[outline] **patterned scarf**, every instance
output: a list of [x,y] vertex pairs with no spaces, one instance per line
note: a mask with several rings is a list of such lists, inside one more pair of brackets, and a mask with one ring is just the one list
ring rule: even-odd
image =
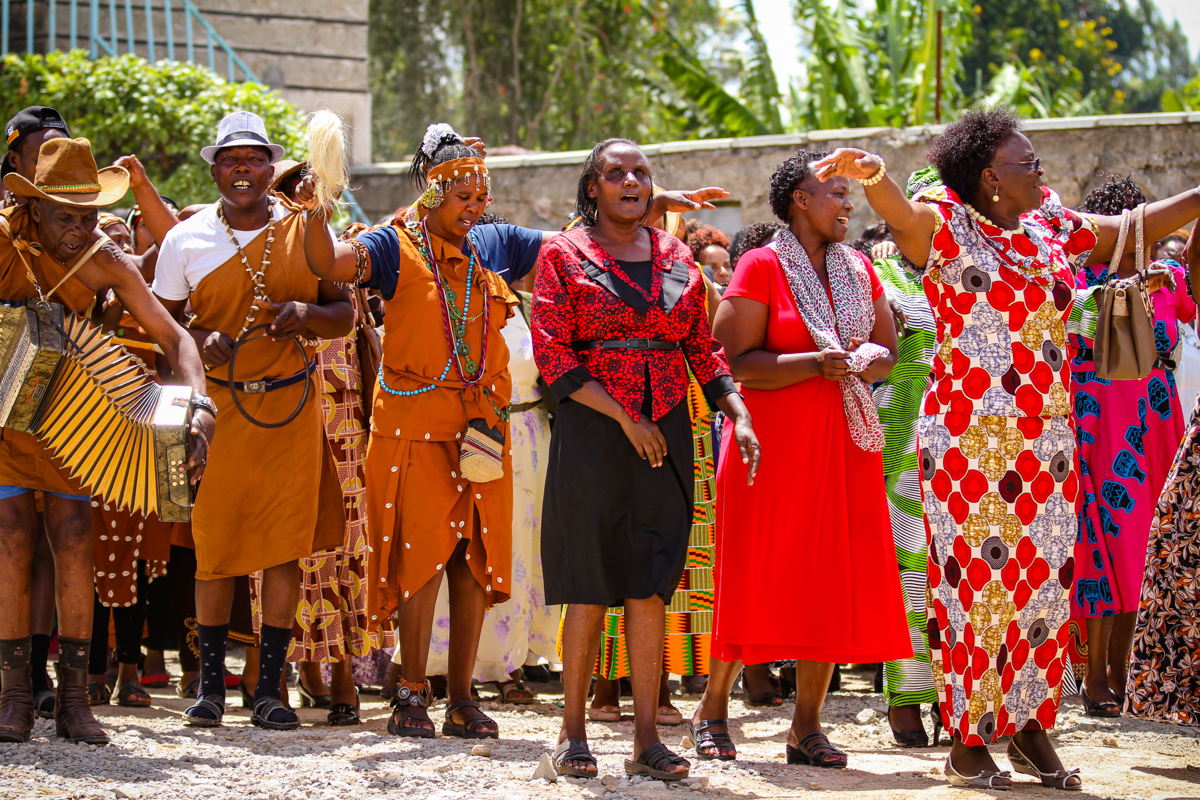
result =
[[[870,278],[861,260],[843,244],[829,244],[826,251],[826,269],[833,301],[832,307],[825,288],[816,274],[806,251],[789,229],[783,228],[769,246],[774,250],[783,268],[799,312],[818,348],[836,347],[847,349],[853,337],[865,341],[851,355],[848,365],[851,372],[859,373],[876,359],[889,354],[886,348],[868,341],[875,322]],[[868,387],[858,375],[848,375],[839,381],[845,413],[853,442],[866,452],[881,452],[885,444],[884,433]]]

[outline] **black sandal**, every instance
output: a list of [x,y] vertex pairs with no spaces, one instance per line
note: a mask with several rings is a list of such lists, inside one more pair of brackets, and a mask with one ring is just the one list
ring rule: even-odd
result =
[[90,706],[107,705],[110,703],[112,692],[104,682],[89,682],[87,692]]
[[826,768],[846,768],[848,761],[847,754],[833,746],[825,735],[820,732],[813,732],[802,738],[796,747],[786,745],[787,764],[791,765],[800,764]]
[[344,703],[333,703],[330,707],[327,717],[328,725],[334,727],[353,726],[361,724],[360,711],[360,701],[356,692],[356,700],[353,705]]
[[[663,743],[656,743],[644,749],[636,760],[625,759],[624,765],[627,775],[648,775],[653,778],[664,781],[676,781],[688,777],[690,773],[690,765],[687,760],[669,750]],[[668,772],[664,768],[678,764],[688,765],[689,769],[679,772]]]
[[[557,747],[553,754],[557,775],[575,777],[588,779],[598,777],[598,763],[592,754],[585,740],[572,740],[568,739]],[[592,767],[591,771],[566,765],[568,761],[582,762],[589,763]]]
[[176,685],[176,689],[177,695],[181,698],[189,699],[197,696],[198,690],[200,683],[200,679],[196,678],[184,685],[182,682]]
[[124,707],[150,707],[153,701],[151,696],[142,686],[138,681],[128,681],[119,688],[117,695],[117,705]]
[[36,717],[42,719],[53,719],[56,702],[56,692],[54,689],[46,688],[34,692],[34,707]]
[[443,736],[447,736],[466,739],[499,739],[498,731],[488,731],[480,730],[480,726],[490,724],[496,726],[496,722],[486,715],[469,720],[464,723],[457,723],[452,720],[454,712],[464,708],[471,708],[480,709],[480,704],[473,699],[456,701],[447,707],[445,720],[442,729]]
[[[217,695],[206,695],[197,698],[197,702],[184,711],[185,721],[189,726],[207,728],[220,727],[225,709],[224,697]],[[212,714],[212,718],[192,713],[198,710],[202,710]]]
[[[387,724],[388,733],[397,736],[415,738],[434,738],[435,734],[434,727],[425,710],[428,706],[428,684],[409,684],[400,678],[400,685],[390,703],[393,712]],[[420,723],[428,723],[428,727],[419,724],[415,725],[408,724],[414,720]]]
[[[285,731],[298,729],[302,723],[295,712],[283,705],[281,699],[268,695],[255,700],[251,717],[252,724],[265,729]],[[272,719],[272,714],[278,711],[284,712],[282,720]]]
[[[715,718],[702,720],[696,725],[690,718],[688,721],[689,733],[698,757],[702,760],[713,760],[732,761],[736,759],[736,750],[728,732],[728,723],[726,719]],[[722,754],[717,751],[717,747],[728,747],[735,750],[734,754]],[[713,731],[713,727],[726,727],[725,731]]]
[[1086,716],[1100,718],[1115,718],[1121,716],[1121,707],[1115,701],[1092,701],[1089,697],[1085,689],[1080,687],[1080,696],[1082,700]]

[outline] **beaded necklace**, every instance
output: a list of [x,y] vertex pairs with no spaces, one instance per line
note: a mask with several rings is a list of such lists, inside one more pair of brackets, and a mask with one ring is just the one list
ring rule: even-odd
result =
[[[444,331],[451,354],[438,381],[445,381],[452,364],[459,379],[467,386],[478,386],[484,375],[490,326],[490,301],[485,295],[482,313],[468,317],[474,270],[478,256],[473,242],[468,235],[468,269],[464,302],[461,312],[454,304],[458,294],[446,286],[437,263],[433,256],[431,242],[424,220],[415,226],[411,221],[406,226],[420,233],[417,242],[418,251],[432,272],[438,290]],[[467,323],[476,320],[483,316],[483,326],[480,361],[476,363],[469,355],[469,347],[464,341]],[[378,384],[388,393],[398,396],[413,396],[422,394],[436,388],[433,383],[414,390],[397,390],[385,384],[382,361],[378,373]],[[500,409],[492,398],[488,388],[483,386],[483,392],[501,421],[508,421],[511,407]],[[466,373],[475,373],[469,379]]]
[[464,341],[466,332],[466,318],[469,311],[473,274],[477,256],[473,242],[467,236],[468,252],[468,269],[464,302],[461,313],[454,305],[456,293],[446,285],[438,265],[432,254],[432,245],[424,220],[419,226],[421,237],[418,241],[418,248],[430,268],[439,291],[440,308],[442,313],[444,331],[451,354],[451,359],[459,379],[467,386],[477,386],[483,377],[487,354],[490,314],[490,303],[484,297],[483,325],[480,362],[476,363],[470,356],[470,346]]
[[217,214],[237,252],[254,288],[254,293],[251,305],[241,330],[235,340],[240,340],[253,325],[260,301],[270,303],[263,280],[270,263],[271,246],[274,240],[274,206],[276,201],[274,197],[268,197],[268,222],[264,252],[258,271],[252,270],[246,255],[225,216],[223,206],[223,199],[218,202]]

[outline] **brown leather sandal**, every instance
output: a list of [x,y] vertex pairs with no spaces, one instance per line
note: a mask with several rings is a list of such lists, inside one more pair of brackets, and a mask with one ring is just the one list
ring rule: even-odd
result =
[[501,702],[516,705],[530,705],[536,703],[537,695],[519,680],[494,681],[494,685],[500,696]]

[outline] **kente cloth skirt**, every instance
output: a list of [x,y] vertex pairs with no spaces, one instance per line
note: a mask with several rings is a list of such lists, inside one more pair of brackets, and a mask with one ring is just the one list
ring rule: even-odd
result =
[[568,604],[619,606],[627,599],[646,599],[657,594],[669,603],[684,571],[693,511],[693,449],[692,426],[687,404],[683,400],[656,422],[667,443],[667,455],[661,467],[655,468],[639,456],[617,421],[576,401],[561,402],[552,436],[543,511],[542,556],[547,605]]
[[926,415],[918,420],[925,521],[929,535],[928,566],[930,593],[929,643],[943,724],[967,746],[986,745],[1024,729],[1028,723],[1041,730],[1054,726],[1068,653],[1070,600],[1078,525],[1075,508],[1080,482],[1074,459],[1076,436],[1068,417],[1046,419],[986,416]]

